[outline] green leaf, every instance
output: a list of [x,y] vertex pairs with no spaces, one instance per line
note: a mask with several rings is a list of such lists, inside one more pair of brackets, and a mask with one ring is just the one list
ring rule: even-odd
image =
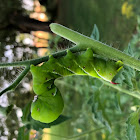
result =
[[124,82],[130,87],[133,88],[132,78],[136,77],[135,76],[135,70],[127,66],[126,67],[125,65],[124,70],[122,73],[125,79],[124,78]]
[[20,128],[19,127],[18,136],[17,140],[29,140],[29,132],[30,132],[25,126]]
[[121,87],[124,83],[127,84],[128,87],[132,89],[133,89],[133,86],[132,79],[135,79],[136,73],[135,75],[135,70],[130,67],[126,66],[124,66],[122,70],[118,73],[118,76],[117,74],[113,80],[115,79],[115,81],[117,84],[118,82]]
[[[119,74],[114,77],[116,78],[115,82],[121,84],[122,86],[125,82],[129,88],[133,89],[133,85],[134,87],[132,80],[133,79],[135,79],[136,73],[136,71],[130,67],[126,66],[124,66],[122,70],[118,73]],[[131,48],[131,44],[129,42],[128,46],[124,51],[125,53],[133,57],[134,57],[135,54],[132,47]]]
[[126,133],[127,131],[127,136],[128,140],[137,140],[135,131],[135,127],[133,125],[129,124],[128,123],[128,127]]
[[68,119],[72,118],[67,116],[61,115],[53,122],[49,123],[50,127],[53,125],[57,125],[64,122],[65,121],[70,120]]
[[132,113],[129,117],[126,123],[127,123],[128,127],[127,125],[127,136],[129,140],[140,140],[140,122],[139,124],[140,116],[140,107],[137,111]]
[[106,116],[105,110],[105,106],[102,102],[100,98],[102,97],[100,97],[100,93],[99,88],[97,91],[97,88],[95,88],[96,90],[91,98],[89,99],[88,103],[91,107],[93,115],[94,113],[94,118],[101,123],[106,126],[109,131],[110,133],[111,131],[110,122],[107,115]]
[[94,24],[94,27],[90,37],[93,39],[98,40],[99,40],[99,36],[100,38],[98,27],[97,28],[96,24]]
[[114,101],[116,109],[121,113],[120,102],[120,94],[118,93],[119,94],[115,94],[115,100]]
[[70,119],[70,117],[62,115],[60,115],[54,122],[50,123],[43,123],[32,119],[31,122],[31,124],[33,129],[38,131],[39,129],[50,128],[52,126],[57,125],[64,122],[65,121],[69,119]]
[[134,52],[132,48],[130,43],[129,42],[128,46],[124,51],[125,53],[131,56],[134,56]]
[[38,131],[38,130],[46,128],[50,128],[49,124],[40,122],[33,119],[31,119],[31,124],[30,124],[33,129]]
[[29,122],[29,116],[31,108],[31,102],[32,104],[31,100],[24,108],[22,111],[22,113],[23,111],[22,122],[26,124],[27,123]]

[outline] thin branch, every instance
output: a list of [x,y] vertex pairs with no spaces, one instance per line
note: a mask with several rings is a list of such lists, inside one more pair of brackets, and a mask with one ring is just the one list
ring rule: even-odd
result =
[[140,95],[132,92],[128,90],[124,89],[120,87],[110,83],[103,80],[99,79],[100,80],[106,85],[118,90],[119,91],[122,93],[124,93],[131,96],[136,98],[139,99],[140,99]]
[[[40,64],[40,63],[48,61],[49,57],[50,56],[47,56],[39,58],[35,59],[32,59],[24,61],[20,61],[11,63],[2,63],[0,64],[0,68],[8,67],[11,66],[15,67],[20,66],[30,66],[31,64],[36,65]],[[69,50],[74,53],[81,51],[80,46],[74,46],[76,47],[69,48],[69,49],[54,53],[55,54],[50,54],[55,58],[56,58],[64,56],[67,54],[67,50]]]
[[71,140],[77,138],[79,138],[91,133],[96,133],[96,132],[106,128],[105,126],[100,128],[99,128],[87,131],[81,134],[69,137],[70,136],[63,136],[56,134],[45,132],[42,134],[47,134],[53,136],[59,137],[65,139]]
[[[128,90],[126,90],[116,85],[114,85],[110,83],[100,79],[99,80],[103,82],[105,86],[106,85],[109,86],[121,92],[121,93],[125,93],[125,94],[129,95],[138,99],[140,99],[140,95],[132,92]],[[72,86],[71,86],[63,81],[59,80],[56,80],[55,83],[56,87],[58,83],[59,84],[60,84],[70,88],[73,90],[77,91],[78,93],[78,89]],[[91,90],[90,88],[90,92],[93,92],[92,88]]]
[[89,135],[91,133],[95,133],[101,130],[107,128],[105,126],[100,128],[99,128],[87,131],[81,134],[74,136],[73,136],[67,139],[69,140],[73,140],[74,139],[75,140],[76,138],[80,138],[86,135]]
[[22,72],[12,84],[0,92],[0,96],[6,92],[13,90],[18,86],[21,81],[26,75],[30,69],[29,65],[28,67],[25,68]]
[[107,58],[118,61],[119,60],[120,60],[125,64],[135,69],[140,71],[140,60],[136,59],[135,58],[128,55],[114,48],[100,42],[96,40],[94,40],[77,32],[63,26],[55,23],[51,23],[50,26],[51,30],[58,35],[62,36],[61,37],[65,38],[74,43],[77,45],[80,45],[80,48],[86,50],[87,48],[91,48],[92,49],[94,53]]
[[[75,140],[75,138],[79,138],[78,139],[86,135],[88,135],[92,133],[95,133],[103,129],[106,129],[108,127],[104,126],[99,128],[86,131],[78,135],[72,136],[61,136],[57,134],[49,133],[45,132],[44,134],[46,134],[54,136],[60,137],[64,139],[73,140],[74,139]],[[121,124],[123,123],[127,120],[126,119],[112,123],[112,127],[113,127],[119,124],[119,125],[123,125]]]

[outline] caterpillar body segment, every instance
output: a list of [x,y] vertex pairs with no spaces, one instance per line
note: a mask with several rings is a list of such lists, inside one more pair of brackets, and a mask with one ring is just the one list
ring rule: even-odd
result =
[[120,61],[117,62],[113,61],[108,61],[104,59],[93,56],[93,53],[91,49],[87,49],[84,53],[80,53],[74,54],[70,51],[68,51],[66,56],[58,58],[57,59],[52,56],[50,56],[49,60],[42,65],[40,66],[31,66],[31,72],[33,76],[33,89],[35,93],[38,97],[34,101],[32,104],[31,109],[31,114],[34,119],[44,123],[48,123],[53,121],[59,117],[59,116],[62,112],[64,105],[62,97],[59,90],[54,84],[55,79],[59,78],[60,77],[74,75],[88,75],[96,78],[100,78],[115,84],[112,80],[117,73],[122,69],[123,65],[124,64]]
[[33,102],[31,106],[31,114],[32,118],[41,122],[45,123],[49,123],[57,119],[58,117],[61,113],[63,109],[64,105],[64,103],[60,92],[57,88],[53,86],[50,90],[50,91],[47,92],[47,94],[39,95],[36,100],[36,101]]

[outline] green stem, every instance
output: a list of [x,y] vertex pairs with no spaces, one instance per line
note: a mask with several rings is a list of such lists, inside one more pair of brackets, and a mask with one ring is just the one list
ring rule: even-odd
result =
[[117,61],[120,60],[125,64],[135,69],[140,71],[140,62],[139,60],[124,53],[114,48],[100,42],[96,40],[94,40],[77,32],[67,28],[63,26],[56,23],[52,23],[51,25],[50,23],[50,27],[53,32],[59,35],[64,38],[65,38],[74,43],[77,45],[80,45],[80,49],[83,50],[87,50],[85,49],[90,48],[94,51],[93,52],[99,55],[103,56],[107,58],[112,59]]
[[120,87],[110,83],[103,80],[99,79],[100,80],[106,85],[111,87],[121,92],[121,93],[125,93],[125,94],[129,95],[138,99],[140,99],[140,95],[134,93],[128,90],[124,89]]
[[[68,137],[70,136],[61,136],[57,134],[50,133],[46,133],[46,132],[43,134],[48,134],[53,136],[60,137],[64,139],[73,140],[74,139],[75,140],[77,137],[78,139],[84,136],[88,135],[92,133],[95,133],[103,129],[106,129],[106,126],[104,126],[96,129],[89,130],[78,135],[72,136]],[[118,122],[114,122],[112,126],[113,127],[116,125],[120,124],[120,125],[126,121],[124,119],[122,122],[122,120]]]
[[[132,92],[128,90],[126,90],[116,85],[114,85],[110,83],[100,79],[99,80],[103,82],[105,86],[106,85],[109,86],[121,92],[121,93],[125,93],[125,94],[129,95],[138,99],[140,99],[140,95]],[[72,87],[68,84],[61,80],[56,80],[55,83],[55,85],[59,87],[61,85],[71,88],[73,90],[74,90],[78,92],[79,90],[76,88]],[[93,92],[92,88],[91,90],[90,88],[90,92]]]
[[65,139],[71,140],[76,138],[80,138],[86,135],[89,135],[91,133],[95,133],[101,130],[106,128],[107,127],[103,127],[99,128],[87,131],[81,134],[74,136],[68,137],[70,136],[61,136],[57,134],[50,133],[46,132],[42,134],[47,134],[53,136],[59,137]]
[[87,131],[81,134],[74,136],[71,137],[67,139],[71,140],[75,140],[76,138],[80,138],[90,134],[93,133],[95,133],[101,130],[106,128],[107,127],[103,127],[99,128]]
[[[47,56],[43,57],[35,59],[28,60],[24,61],[20,61],[11,63],[2,63],[0,64],[0,68],[9,67],[10,66],[14,67],[21,66],[28,66],[32,65],[30,64],[37,65],[43,62],[48,61],[49,57],[50,56]],[[69,50],[74,53],[81,51],[80,47],[77,45],[77,46],[70,48],[69,49],[54,53],[55,54],[50,54],[55,58],[56,58],[64,56],[67,54],[67,50]]]
[[25,68],[22,72],[12,84],[0,92],[0,96],[3,94],[8,91],[14,90],[21,81],[26,75],[30,69],[29,65],[28,67]]

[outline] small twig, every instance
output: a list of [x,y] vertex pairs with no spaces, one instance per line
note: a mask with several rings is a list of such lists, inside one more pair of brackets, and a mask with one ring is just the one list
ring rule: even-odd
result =
[[106,85],[118,90],[119,91],[122,93],[124,93],[128,95],[132,96],[138,99],[140,99],[140,95],[139,95],[128,90],[122,88],[116,85],[110,83],[103,80],[99,79],[100,80]]
[[[78,139],[86,135],[89,135],[91,133],[95,133],[103,129],[106,129],[108,127],[104,126],[99,128],[86,131],[78,135],[72,136],[61,136],[57,134],[49,133],[45,132],[44,134],[46,134],[59,137],[64,138],[62,139],[73,140],[74,139],[75,140],[77,137]],[[114,122],[112,126],[113,127],[119,124],[120,125],[122,125],[123,122],[125,122],[125,120],[121,120],[121,121]]]
[[[128,90],[126,90],[116,85],[114,85],[110,83],[100,79],[99,80],[103,82],[105,86],[106,85],[109,86],[121,92],[121,93],[125,93],[126,94],[134,97],[138,99],[140,99],[140,95],[139,95]],[[56,85],[59,84],[63,85],[72,89],[73,90],[77,91],[78,93],[78,89],[72,86],[71,86],[63,81],[59,80],[56,80],[55,83]],[[90,89],[90,92],[93,92],[93,89]]]
[[80,138],[86,135],[89,135],[91,133],[95,133],[101,130],[107,128],[105,126],[100,128],[99,128],[87,131],[81,134],[74,136],[73,136],[67,139],[69,140],[73,140],[74,139],[75,140],[76,138]]
[[81,134],[69,137],[70,136],[63,136],[56,134],[46,132],[42,134],[47,134],[53,136],[59,137],[64,139],[71,140],[77,138],[79,138],[91,133],[96,133],[96,132],[101,130],[107,127],[104,127],[106,126],[99,128],[87,131]]
[[[8,67],[11,66],[15,67],[20,66],[30,66],[31,64],[36,65],[40,64],[40,63],[48,61],[49,57],[50,56],[47,56],[39,58],[35,59],[32,59],[24,61],[20,61],[11,63],[2,63],[0,64],[0,68]],[[79,52],[81,51],[80,46],[77,45],[77,46],[70,48],[69,49],[54,53],[55,54],[50,54],[55,58],[56,58],[64,56],[67,54],[67,50],[69,50],[74,53]]]
[[25,68],[22,72],[12,84],[0,92],[0,96],[6,92],[13,90],[18,86],[21,81],[26,75],[30,69],[29,65],[28,67]]

